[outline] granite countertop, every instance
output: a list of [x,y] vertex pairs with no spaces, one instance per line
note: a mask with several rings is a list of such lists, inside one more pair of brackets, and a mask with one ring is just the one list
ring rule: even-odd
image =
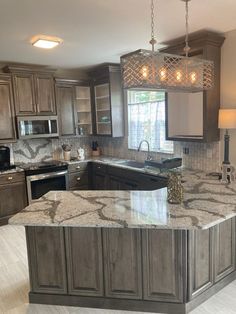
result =
[[140,228],[167,229],[207,229],[225,220],[236,216],[236,183],[228,184],[224,184],[220,182],[216,178],[208,176],[204,172],[184,170],[183,175],[185,195],[183,204],[179,205],[170,205],[167,201],[167,188],[154,191],[51,191],[10,219],[10,224],[38,226],[66,226],[89,227],[117,227]]
[[21,167],[16,167],[16,168],[8,170],[4,170],[0,171],[0,174],[11,174],[19,172],[24,172],[24,169],[20,168]]

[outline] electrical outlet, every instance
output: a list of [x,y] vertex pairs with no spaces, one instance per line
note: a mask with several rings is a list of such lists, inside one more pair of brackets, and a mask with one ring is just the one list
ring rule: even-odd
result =
[[184,147],[183,150],[183,154],[189,155],[189,148],[188,147]]
[[212,159],[213,155],[212,154],[212,150],[211,149],[207,149],[207,158]]

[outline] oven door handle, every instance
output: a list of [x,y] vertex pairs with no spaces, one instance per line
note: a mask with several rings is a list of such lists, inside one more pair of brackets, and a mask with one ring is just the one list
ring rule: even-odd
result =
[[57,177],[65,175],[69,172],[67,171],[62,171],[60,172],[53,172],[45,174],[40,174],[31,176],[27,176],[27,180],[31,182],[34,181],[42,180],[44,179]]

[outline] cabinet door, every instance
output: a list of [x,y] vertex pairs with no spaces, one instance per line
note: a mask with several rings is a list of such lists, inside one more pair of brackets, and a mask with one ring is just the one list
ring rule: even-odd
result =
[[68,268],[68,289],[69,294],[74,295],[99,296],[103,296],[104,293],[103,288],[103,273],[102,256],[102,252],[101,229],[93,228],[66,228],[66,240]]
[[75,117],[74,110],[74,91],[72,86],[57,86],[56,88],[58,119],[59,119],[60,135],[63,136],[67,136],[76,135]]
[[108,189],[111,190],[121,190],[121,182],[119,178],[111,176],[109,176]]
[[28,252],[29,267],[31,286],[31,291],[34,292],[50,294],[49,293],[63,294],[67,293],[66,265],[65,261],[64,230],[60,227],[26,227],[26,232]]
[[52,115],[56,114],[55,98],[54,94],[54,82],[53,77],[48,75],[42,74],[43,75],[37,74],[35,76],[36,97],[37,113],[41,115],[48,115],[52,114]]
[[93,175],[93,188],[96,190],[105,190],[107,186],[107,179],[106,174],[100,173],[99,172],[95,172]]
[[22,73],[18,74],[14,74],[13,79],[14,97],[15,95],[15,107],[16,115],[35,115],[36,113],[36,106],[34,88],[34,78],[33,74],[29,73]]
[[25,182],[15,182],[17,183],[12,183],[1,185],[0,186],[0,218],[6,217],[14,214],[23,209],[27,205],[26,186]]
[[78,190],[82,187],[89,186],[89,176],[87,171],[81,171],[79,172],[69,173],[68,177],[69,179],[69,188],[70,190],[74,190],[78,189]]
[[224,222],[223,222],[215,227],[215,246],[216,244],[215,253],[215,280],[216,282],[222,279],[235,270],[235,219],[230,219]]
[[182,303],[184,298],[183,293],[183,280],[185,264],[185,261],[183,257],[182,238],[182,231],[166,230],[143,230],[142,236],[143,250],[143,276],[144,298],[145,300],[149,300],[167,302],[173,302]]
[[12,90],[11,82],[10,78],[0,78],[0,142],[11,142],[15,140],[16,138],[15,126],[13,101]]
[[213,274],[213,256],[214,252],[213,235],[213,228],[205,230],[198,230],[189,232],[189,272],[188,276],[189,280],[188,287],[189,285],[189,295],[190,299],[195,297],[212,286],[214,281]]
[[115,229],[105,229],[103,235],[104,262],[105,288],[105,295],[108,297],[117,298],[138,299],[142,299],[142,289],[141,266],[141,241],[140,230],[136,229],[128,229],[119,228]]

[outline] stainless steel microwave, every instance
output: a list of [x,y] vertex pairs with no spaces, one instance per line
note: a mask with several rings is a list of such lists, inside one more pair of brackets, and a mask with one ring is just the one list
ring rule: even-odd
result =
[[26,116],[22,117],[17,117],[18,133],[19,139],[44,138],[55,137],[59,137],[58,127],[58,120],[57,116]]

